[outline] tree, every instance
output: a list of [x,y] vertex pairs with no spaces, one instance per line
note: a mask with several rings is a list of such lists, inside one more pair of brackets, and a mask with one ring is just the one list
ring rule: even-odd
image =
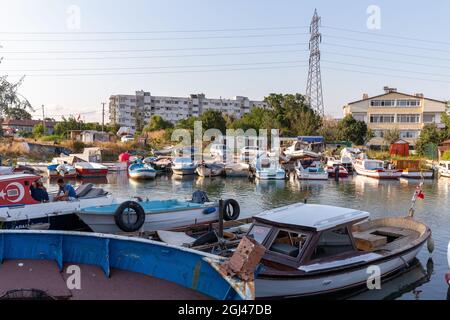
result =
[[226,121],[222,115],[222,113],[218,111],[214,110],[208,110],[204,112],[201,114],[200,119],[202,122],[202,126],[203,130],[213,129],[217,129],[220,130],[224,135],[226,131]]
[[11,108],[7,108],[4,110],[4,114],[7,118],[17,120],[30,120],[32,117],[30,113],[25,109],[24,109],[17,107],[13,107]]
[[450,161],[450,151],[445,151],[447,152],[443,152],[445,153],[443,154],[441,159],[445,161]]
[[368,130],[366,123],[363,121],[359,121],[353,118],[352,115],[347,115],[340,121],[338,125],[338,129],[340,140],[345,140],[350,141],[357,145],[362,145],[365,143],[366,137]]
[[153,115],[150,120],[148,125],[144,128],[144,131],[149,131],[147,132],[162,130],[170,128],[173,128],[173,124],[171,122],[164,120],[161,116],[157,115]]
[[390,129],[385,131],[383,137],[384,142],[388,145],[392,144],[393,143],[398,140],[399,140],[400,136],[400,131],[396,128],[392,129]]
[[34,136],[36,137],[44,135],[44,127],[42,123],[38,123],[40,124],[36,124],[33,128],[32,131]]
[[419,137],[416,142],[416,146],[415,146],[418,154],[421,155],[426,155],[426,149],[427,145],[431,144],[438,145],[441,141],[445,139],[445,131],[440,131],[435,124],[426,124],[422,129],[420,133]]
[[338,127],[338,121],[330,117],[331,118],[324,118],[322,121],[322,125],[320,129],[319,127],[318,134],[322,136],[323,136],[325,141],[328,142],[332,142],[337,141],[339,140]]

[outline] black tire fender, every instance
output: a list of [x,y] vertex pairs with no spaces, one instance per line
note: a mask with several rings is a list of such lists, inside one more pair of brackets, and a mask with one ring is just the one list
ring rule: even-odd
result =
[[[125,201],[117,208],[114,214],[114,219],[116,224],[119,229],[125,232],[135,232],[141,228],[145,221],[145,212],[141,205],[134,201]],[[124,222],[123,216],[126,209],[132,209],[138,217],[134,223],[127,224],[129,223]]]
[[237,220],[240,214],[240,208],[239,204],[236,200],[232,199],[228,199],[223,202],[223,208],[222,206],[224,220],[229,221],[233,220]]

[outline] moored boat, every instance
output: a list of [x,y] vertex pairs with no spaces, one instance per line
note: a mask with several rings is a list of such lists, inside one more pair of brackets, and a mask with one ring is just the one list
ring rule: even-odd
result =
[[74,165],[79,177],[86,177],[97,178],[106,177],[108,173],[108,167],[98,163],[88,162],[76,162]]
[[224,165],[220,163],[216,162],[212,162],[214,163],[203,163],[199,165],[196,169],[196,172],[199,176],[204,177],[210,177],[223,175],[224,171]]
[[2,229],[30,229],[34,228],[58,230],[70,230],[87,229],[87,227],[74,213],[83,208],[98,205],[105,205],[113,203],[113,198],[100,188],[94,188],[92,184],[85,184],[80,186],[76,189],[77,197],[74,201],[53,201],[56,193],[49,193],[49,202],[43,203],[34,199],[31,195],[30,187],[42,177],[30,174],[16,174],[12,175],[0,176],[0,224]]
[[66,163],[58,164],[59,163],[54,163],[47,166],[47,173],[49,178],[56,178],[60,177],[71,178],[76,178],[78,174],[74,166],[72,166]]
[[285,170],[280,166],[279,159],[275,157],[271,157],[267,155],[260,155],[256,157],[253,163],[254,174],[257,179],[264,180],[282,180],[286,179],[286,175]]
[[438,167],[438,171],[440,176],[445,177],[450,177],[450,161],[440,161]]
[[316,161],[314,161],[311,165],[305,168],[303,166],[299,161],[295,169],[297,176],[298,179],[303,180],[327,180],[329,175],[327,171],[326,172],[320,162]]
[[327,167],[326,169],[329,177],[336,177],[336,171],[339,178],[344,178],[348,177],[349,174],[346,168],[343,166],[339,164],[336,164],[332,165],[327,165]]
[[229,163],[225,164],[225,175],[228,177],[248,177],[249,175],[249,164],[239,162],[241,163]]
[[173,173],[179,175],[191,175],[195,174],[195,171],[197,167],[197,163],[194,161],[189,157],[178,157],[173,159],[171,168]]
[[393,163],[396,169],[401,170],[401,177],[405,178],[416,179],[432,179],[434,175],[434,171],[430,169],[426,169],[425,165],[419,160],[394,160]]
[[[127,201],[126,202],[85,208],[77,214],[94,232],[110,233],[144,231],[169,230],[181,227],[192,226],[208,223],[219,220],[219,202],[211,202],[203,192],[195,192],[191,201],[174,199],[164,200],[149,200]],[[227,220],[234,220],[238,218],[240,213],[239,204],[234,199],[229,199],[224,202],[224,215]]]
[[356,159],[353,165],[355,170],[357,174],[373,178],[380,179],[396,179],[400,178],[402,174],[401,170],[393,169],[384,169],[384,162],[380,160],[360,159]]
[[131,164],[128,168],[128,173],[130,178],[135,179],[154,179],[156,176],[156,170],[149,164],[137,162]]

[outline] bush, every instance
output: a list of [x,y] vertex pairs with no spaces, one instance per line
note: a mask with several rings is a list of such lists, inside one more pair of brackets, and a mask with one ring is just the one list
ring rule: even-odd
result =
[[450,151],[446,151],[446,153],[445,151],[442,157],[442,160],[449,161],[450,161]]

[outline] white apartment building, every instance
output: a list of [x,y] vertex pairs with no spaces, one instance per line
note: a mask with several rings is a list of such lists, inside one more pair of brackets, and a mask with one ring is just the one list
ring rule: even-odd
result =
[[384,87],[384,93],[380,95],[369,97],[369,94],[364,94],[361,100],[351,102],[343,107],[344,116],[350,114],[357,120],[366,122],[368,126],[373,132],[375,136],[369,143],[371,145],[381,145],[385,144],[383,139],[384,133],[388,130],[399,129],[400,137],[413,145],[419,136],[420,132],[424,125],[433,123],[438,127],[442,128],[441,114],[447,112],[447,102],[429,98],[420,93],[410,94],[398,92],[395,88]]
[[173,123],[191,116],[198,116],[207,110],[216,110],[233,116],[239,118],[246,113],[250,112],[251,108],[255,107],[268,108],[269,106],[265,101],[253,101],[246,97],[241,96],[237,96],[233,99],[213,98],[206,98],[204,94],[192,94],[188,97],[152,96],[150,92],[146,92],[142,91],[136,91],[135,95],[111,95],[109,101],[109,117],[110,123],[128,127],[135,129],[136,123],[136,111],[138,117],[142,120],[144,125],[148,123],[152,115],[159,115],[164,119]]

